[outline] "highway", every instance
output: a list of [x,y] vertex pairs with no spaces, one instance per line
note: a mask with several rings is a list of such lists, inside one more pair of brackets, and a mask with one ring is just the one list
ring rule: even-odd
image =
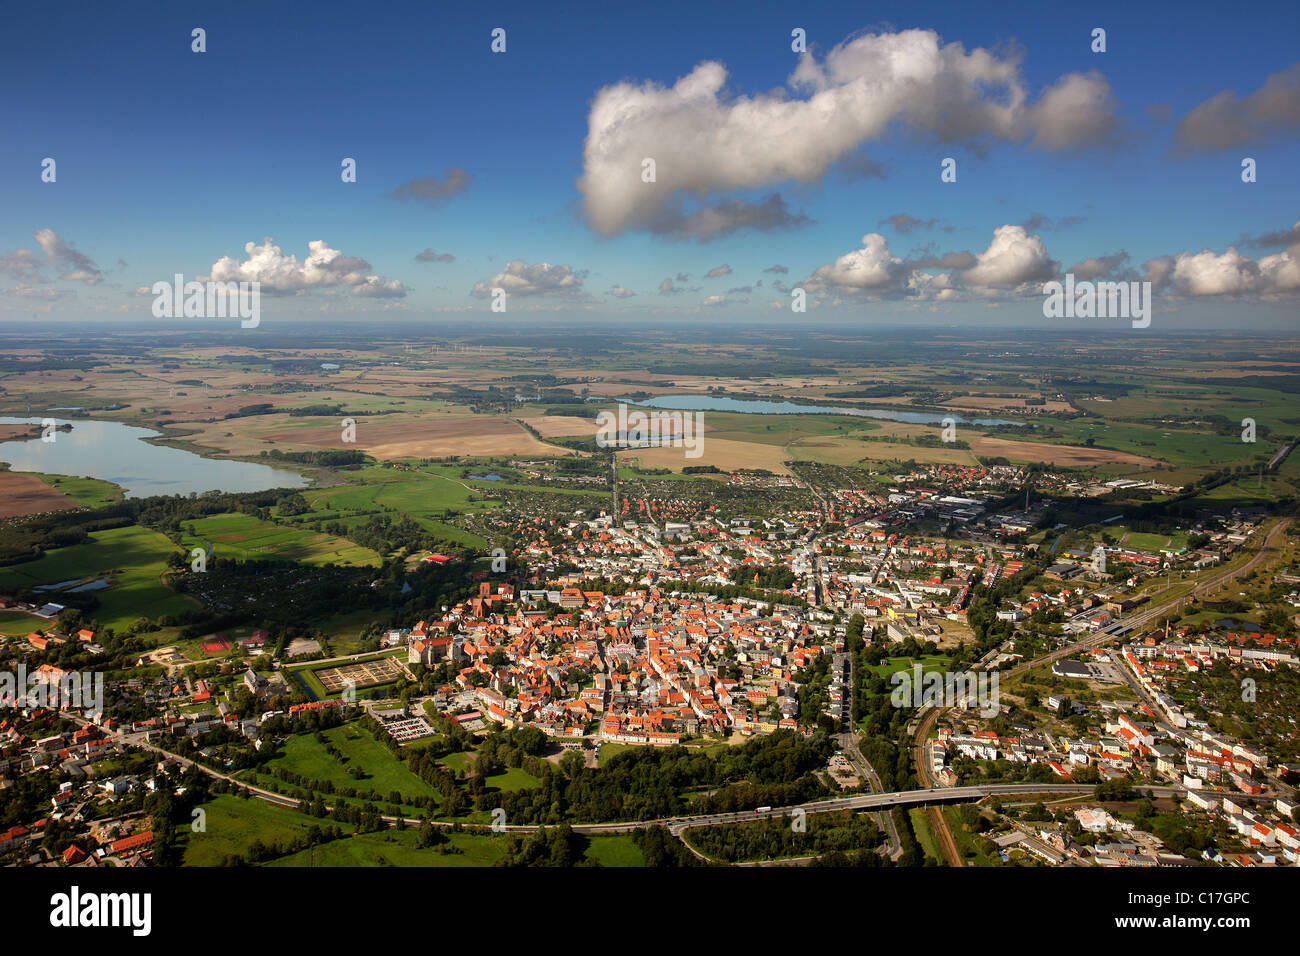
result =
[[[944,803],[970,802],[992,796],[1022,796],[1042,794],[1091,796],[1095,791],[1095,784],[1048,783],[1044,784],[996,784],[850,795],[802,804],[798,807],[809,814],[822,812],[888,810]],[[790,815],[794,807],[776,807],[762,812],[750,811],[603,824],[574,824],[573,830],[585,833],[619,833],[656,825],[665,827],[676,834],[691,827],[736,823]],[[1169,796],[1186,792],[1180,787],[1154,786],[1149,788],[1156,796]],[[509,829],[532,830],[536,827],[518,827]]]
[[[849,678],[846,689],[850,696],[849,715],[846,723],[847,729],[837,735],[837,739],[844,754],[862,778],[871,792],[878,793],[884,790],[879,777],[869,762],[861,752],[859,744],[859,735],[853,723],[852,709],[857,687],[854,657],[850,650],[849,655]],[[885,832],[888,842],[887,852],[891,859],[896,859],[901,855],[902,847],[892,815],[887,812],[880,812],[875,818],[878,826]]]

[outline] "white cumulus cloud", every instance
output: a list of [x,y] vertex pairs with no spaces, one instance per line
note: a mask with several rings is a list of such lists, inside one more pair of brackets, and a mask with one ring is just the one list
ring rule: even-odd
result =
[[236,281],[259,282],[261,292],[272,295],[296,294],[336,288],[349,288],[355,295],[373,297],[401,297],[406,295],[406,288],[400,281],[371,274],[371,265],[363,259],[345,256],[341,251],[331,248],[325,240],[313,240],[308,243],[308,256],[301,261],[293,254],[287,255],[267,237],[261,246],[249,240],[243,247],[248,258],[241,262],[225,255],[214,263],[206,279],[212,281]]
[[476,283],[470,293],[477,297],[489,297],[493,288],[502,288],[509,296],[559,296],[580,297],[585,296],[583,282],[586,272],[577,272],[567,265],[544,263],[527,264],[523,259],[509,261],[500,273],[488,280]]
[[885,237],[877,232],[862,236],[862,246],[817,269],[799,285],[809,291],[873,297],[897,297],[946,300],[957,298],[964,293],[987,297],[1015,293],[1027,285],[1056,275],[1060,264],[1052,259],[1039,236],[1028,234],[1022,226],[1007,224],[996,229],[988,247],[982,253],[955,252],[915,259],[905,259],[891,252]]
[[[1272,298],[1292,295],[1300,291],[1300,241],[1295,241],[1284,251],[1254,260],[1231,245],[1221,254],[1207,248],[1195,253],[1189,251],[1157,257],[1144,263],[1145,277],[1156,288],[1182,296],[1257,295]],[[1300,235],[1300,222],[1291,234]]]
[[[776,193],[758,204],[732,198],[709,203],[708,194],[766,187],[789,180],[810,184],[866,141],[882,138],[895,122],[938,142],[1032,141],[1036,145],[1057,150],[1095,144],[1108,137],[1115,123],[1110,87],[1099,74],[1068,74],[1032,102],[1016,55],[999,56],[980,48],[967,52],[960,43],[946,43],[932,30],[857,35],[838,44],[820,61],[806,52],[788,81],[797,96],[784,89],[748,96],[728,93],[726,66],[706,60],[668,87],[654,81],[614,83],[597,91],[589,115],[582,176],[577,181],[590,227],[606,236],[637,228],[678,238],[707,239],[740,228],[790,228],[808,220],[789,211]],[[656,182],[642,181],[642,161],[655,160]],[[704,203],[695,213],[682,208],[684,195]]]
[[1009,289],[1032,281],[1049,279],[1057,273],[1060,265],[1051,259],[1040,237],[1028,234],[1023,226],[1007,224],[996,228],[992,242],[985,251],[976,255],[976,264],[961,273],[961,278],[967,285],[989,289]]
[[801,285],[809,291],[829,290],[869,292],[901,292],[905,287],[910,269],[904,261],[890,252],[886,238],[877,232],[862,236],[863,248],[846,253],[831,263],[820,267]]

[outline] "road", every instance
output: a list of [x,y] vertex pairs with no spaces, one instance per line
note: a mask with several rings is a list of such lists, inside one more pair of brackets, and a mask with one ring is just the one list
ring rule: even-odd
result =
[[[800,804],[797,808],[809,814],[849,810],[858,811],[888,811],[895,807],[923,806],[939,802],[966,802],[992,796],[1012,796],[1032,794],[1091,794],[1095,787],[1086,784],[1050,783],[1046,784],[995,784],[849,795]],[[653,826],[662,826],[677,834],[692,827],[745,822],[768,818],[789,816],[796,807],[778,807],[761,812],[751,810],[738,812],[683,816],[636,821],[572,825],[576,832],[595,834],[625,833]],[[254,797],[284,807],[297,809],[298,800],[247,783],[159,747],[147,741],[142,733],[110,735],[116,742],[150,751],[246,790]],[[504,830],[511,832],[532,832],[543,828],[538,825],[505,825]],[[1184,792],[1179,787],[1152,787],[1155,794],[1164,795]],[[423,818],[401,818],[407,825],[421,825]],[[458,821],[434,820],[433,825],[451,827]],[[396,823],[398,817],[384,816],[385,822]],[[89,722],[77,719],[83,726]]]
[[[879,776],[860,750],[859,735],[852,719],[852,702],[856,697],[857,688],[854,657],[849,651],[849,675],[846,687],[850,697],[848,717],[845,723],[845,730],[836,735],[841,750],[863,779],[871,792],[879,794],[883,789]],[[829,604],[829,591],[824,580],[822,563],[817,548],[817,542],[821,532],[821,527],[810,531],[805,540],[805,554],[810,564],[814,606]],[[896,860],[901,854],[903,848],[891,813],[882,812],[875,815],[876,824],[886,833],[888,841],[887,855]],[[823,524],[831,519],[831,504],[813,482],[803,476],[799,476],[817,499],[823,515]]]
[[[849,677],[846,691],[851,695],[849,705],[849,714],[845,730],[836,736],[841,750],[863,779],[871,792],[878,793],[884,790],[877,773],[861,752],[859,735],[852,716],[853,700],[856,699],[857,687],[854,654],[849,650]],[[896,861],[902,852],[901,842],[891,813],[883,813],[876,814],[877,825],[886,833],[888,840],[888,856]]]

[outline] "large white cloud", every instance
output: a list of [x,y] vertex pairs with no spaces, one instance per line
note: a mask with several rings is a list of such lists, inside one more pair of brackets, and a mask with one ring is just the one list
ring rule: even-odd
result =
[[260,283],[261,292],[272,295],[303,293],[334,288],[350,288],[355,295],[372,297],[404,297],[407,290],[400,281],[370,274],[371,265],[363,259],[346,256],[338,250],[333,249],[323,240],[313,240],[308,243],[309,255],[301,261],[293,254],[285,255],[268,236],[260,246],[250,240],[244,247],[248,259],[241,262],[227,256],[214,263],[206,279],[213,281],[255,281]]
[[[1155,288],[1186,296],[1244,295],[1255,294],[1269,297],[1290,295],[1300,291],[1300,241],[1294,241],[1286,250],[1254,260],[1243,254],[1233,245],[1221,254],[1207,248],[1197,253],[1187,251],[1174,255],[1157,257],[1144,263],[1145,277]],[[1300,234],[1300,222],[1290,235]]]
[[957,252],[917,259],[903,259],[892,252],[885,237],[877,232],[862,236],[862,246],[817,269],[799,285],[809,291],[848,295],[863,294],[873,297],[895,296],[947,300],[966,294],[988,297],[1025,291],[1021,288],[1058,274],[1059,263],[1052,259],[1039,236],[1030,234],[1020,225],[1005,224],[996,229],[988,247],[982,253]]
[[877,293],[900,292],[905,288],[910,269],[904,261],[890,253],[886,238],[878,233],[870,233],[862,237],[863,248],[844,254],[831,263],[820,267],[800,285],[810,291],[835,290],[843,292],[873,292]]
[[1102,145],[1113,141],[1117,128],[1109,84],[1098,72],[1068,74],[1043,92],[1039,99],[1026,110],[1023,124],[1032,131],[1034,145],[1050,149],[1065,150],[1081,145]]
[[1057,273],[1059,264],[1051,259],[1040,237],[1028,234],[1023,226],[1007,224],[996,228],[992,242],[985,251],[976,255],[976,264],[960,274],[963,281],[970,286],[988,289],[1007,289],[1038,280],[1049,279]]
[[476,283],[470,293],[477,297],[489,297],[493,288],[502,288],[510,296],[551,296],[584,297],[583,281],[587,273],[573,270],[571,266],[543,262],[530,265],[520,258],[509,262],[502,271],[488,280]]
[[[669,87],[653,81],[615,83],[596,92],[588,119],[583,173],[578,180],[587,221],[595,231],[608,235],[639,228],[680,238],[708,239],[736,228],[780,228],[807,220],[786,210],[778,195],[755,204],[733,198],[707,205],[708,194],[763,187],[790,180],[811,183],[865,141],[880,138],[895,121],[939,142],[1024,141],[1055,150],[1088,144],[1106,136],[1114,123],[1109,85],[1098,74],[1069,74],[1031,104],[1015,54],[1001,57],[980,48],[968,53],[959,42],[945,44],[934,30],[858,35],[839,44],[820,62],[808,52],[788,80],[799,99],[784,90],[750,96],[726,93],[727,70],[720,62],[704,61]],[[655,159],[656,182],[643,182],[642,161]],[[706,202],[702,209],[689,213],[680,205],[684,195]]]
[[[862,237],[862,245],[815,270],[797,285],[827,303],[833,296],[874,299],[889,298],[926,301],[975,300],[988,301],[1042,295],[1042,283],[1061,276],[1060,263],[1052,258],[1039,235],[1030,233],[1021,225],[1007,224],[997,227],[987,248],[978,253],[950,252],[939,255],[927,248],[925,257],[900,257],[891,251],[884,236],[873,232]],[[1300,292],[1300,224],[1242,241],[1252,246],[1287,246],[1283,251],[1253,259],[1231,246],[1222,254],[1209,249],[1155,257],[1142,263],[1143,278],[1164,294],[1176,296],[1252,296],[1271,301],[1292,301]],[[1139,279],[1124,250],[1107,255],[1084,258],[1067,270],[1079,281],[1106,278],[1123,282]]]

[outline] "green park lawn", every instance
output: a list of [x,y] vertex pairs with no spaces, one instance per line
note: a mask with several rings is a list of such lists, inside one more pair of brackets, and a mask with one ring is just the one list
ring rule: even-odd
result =
[[606,867],[644,867],[645,862],[642,852],[633,841],[631,836],[622,834],[609,836],[597,836],[589,838],[589,844],[585,855]]
[[219,866],[228,855],[246,856],[249,846],[256,840],[268,845],[304,836],[312,826],[324,827],[338,825],[346,832],[353,828],[348,824],[336,824],[330,820],[322,820],[255,798],[246,799],[222,793],[200,807],[205,813],[204,832],[192,832],[192,823],[179,828],[185,866]]
[[[279,767],[309,780],[328,781],[337,787],[352,787],[375,791],[386,797],[394,790],[406,797],[422,799],[435,794],[434,789],[409,770],[402,761],[356,722],[323,731],[324,738],[343,754],[347,763],[341,763],[325,750],[325,746],[316,740],[313,734],[292,735],[285,743],[282,753],[271,760],[268,769]],[[367,776],[358,780],[348,772],[351,767],[359,767]]]
[[[459,867],[491,866],[503,853],[507,836],[460,833],[447,833],[448,843],[422,849],[416,846],[417,834],[415,829],[398,830],[391,828],[377,832],[360,834],[325,844],[272,861],[268,865],[277,867],[316,866],[339,867],[370,866]],[[442,847],[453,847],[461,853],[441,853]]]
[[484,783],[489,788],[494,788],[506,792],[537,787],[541,784],[538,779],[518,768],[508,768],[502,773],[486,777]]

